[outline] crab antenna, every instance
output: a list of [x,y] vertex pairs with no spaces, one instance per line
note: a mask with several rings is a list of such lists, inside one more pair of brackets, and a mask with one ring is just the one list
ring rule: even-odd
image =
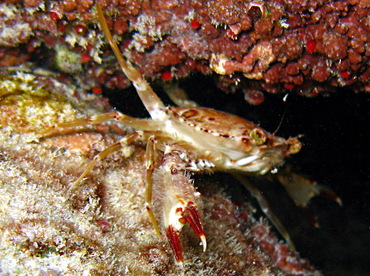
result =
[[285,109],[282,115],[279,123],[276,129],[273,133],[272,135],[275,136],[276,134],[279,130],[282,125],[283,122],[285,118],[288,108],[289,104],[288,103],[285,107]]
[[122,70],[129,80],[132,82],[136,89],[138,94],[146,108],[150,114],[152,118],[155,117],[157,110],[165,107],[163,103],[155,93],[152,89],[148,83],[136,69],[128,65],[119,49],[117,45],[114,41],[101,7],[97,1],[96,5],[99,21],[103,32],[107,38],[112,49],[115,55]]

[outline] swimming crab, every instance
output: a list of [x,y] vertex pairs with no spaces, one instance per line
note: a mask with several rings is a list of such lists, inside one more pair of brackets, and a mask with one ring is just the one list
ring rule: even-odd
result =
[[[207,246],[206,235],[202,224],[199,203],[200,193],[196,191],[190,177],[190,173],[221,171],[233,173],[237,178],[243,181],[240,174],[256,174],[261,175],[274,171],[283,164],[285,158],[300,151],[302,143],[295,137],[285,139],[269,133],[257,125],[240,117],[205,107],[189,106],[176,107],[164,105],[148,83],[138,71],[127,63],[113,39],[100,5],[96,4],[97,12],[102,30],[107,38],[123,72],[134,85],[139,96],[150,115],[151,119],[143,119],[131,117],[119,112],[112,112],[56,125],[40,133],[44,138],[57,129],[98,124],[112,120],[132,128],[136,130],[97,154],[81,175],[73,184],[69,190],[73,192],[94,167],[98,161],[136,141],[140,141],[146,145],[146,178],[145,207],[155,231],[159,236],[164,232],[172,249],[177,263],[182,264],[184,259],[181,247],[180,231],[184,225],[188,224],[199,238],[205,252]],[[298,204],[305,205],[311,197],[321,191],[317,185],[304,181],[297,181],[295,185],[284,185]],[[271,211],[266,200],[257,189],[246,182],[246,187],[258,201],[264,211],[286,240],[290,241],[288,234],[278,220]],[[157,205],[161,208],[161,222],[159,225],[153,210],[152,195],[154,189],[161,189]],[[291,183],[286,179],[282,178],[281,182]],[[303,187],[304,192],[298,192]]]

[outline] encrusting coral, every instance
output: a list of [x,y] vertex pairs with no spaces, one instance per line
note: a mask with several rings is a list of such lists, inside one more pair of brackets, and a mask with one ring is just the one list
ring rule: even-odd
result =
[[[357,91],[370,91],[369,47],[370,35],[370,4],[367,0],[315,1],[299,1],[275,0],[263,1],[167,0],[145,1],[99,1],[109,19],[109,24],[126,58],[138,67],[148,79],[161,79],[166,82],[175,79],[181,79],[195,73],[213,75],[221,89],[227,91],[244,90],[246,100],[252,104],[260,104],[264,99],[263,92],[274,93],[292,91],[302,95],[311,96],[332,91],[337,87],[347,87]],[[102,38],[100,30],[95,27],[97,22],[93,0],[48,1],[38,0],[9,0],[0,2],[0,65],[5,66],[20,64],[35,57],[50,65],[55,64],[60,71],[79,76],[83,81],[91,80],[89,88],[99,93],[101,84],[113,88],[123,88],[130,85],[129,81],[123,76],[108,50],[101,59],[97,53],[102,49]]]
[[144,180],[145,172],[144,147],[138,143],[105,159],[89,174],[87,178],[72,194],[68,193],[71,183],[79,176],[93,156],[108,145],[118,140],[129,130],[114,123],[60,133],[37,141],[37,132],[53,124],[107,111],[110,107],[100,98],[90,94],[75,86],[59,82],[53,73],[35,70],[22,71],[3,71],[0,75],[0,175],[0,271],[2,275],[176,275],[183,273],[187,275],[322,275],[305,260],[300,259],[298,253],[292,251],[277,239],[264,219],[255,219],[251,205],[235,206],[214,183],[197,183],[204,202],[204,228],[207,234],[208,246],[207,251],[203,253],[196,237],[189,231],[184,231],[183,242],[186,262],[183,269],[176,265],[168,244],[156,236],[144,208]]

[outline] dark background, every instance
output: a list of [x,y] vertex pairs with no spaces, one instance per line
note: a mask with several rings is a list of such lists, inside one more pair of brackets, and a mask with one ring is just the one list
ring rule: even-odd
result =
[[[301,256],[310,260],[315,266],[326,274],[339,276],[350,275],[369,275],[370,267],[370,160],[370,93],[357,93],[342,88],[326,96],[320,95],[314,98],[298,97],[293,91],[288,95],[286,103],[282,100],[285,94],[273,95],[267,94],[264,103],[258,106],[251,106],[245,101],[241,92],[230,94],[218,90],[213,83],[212,79],[201,76],[194,76],[181,84],[191,99],[203,106],[210,107],[238,115],[260,125],[270,132],[274,132],[282,119],[277,135],[287,138],[290,136],[305,135],[300,139],[304,145],[300,153],[292,157],[287,161],[302,174],[333,190],[343,201],[342,207],[327,198],[317,197],[312,200],[310,206],[320,224],[320,228],[314,229],[294,205],[280,186],[275,184],[264,184],[262,189],[275,212],[286,226]],[[125,91],[106,91],[104,95],[110,98],[112,106],[129,115],[140,117],[149,116],[132,88]],[[170,104],[168,97],[156,86],[155,90],[166,103]],[[251,196],[245,191],[244,197],[247,201]],[[226,176],[216,175],[222,182]]]

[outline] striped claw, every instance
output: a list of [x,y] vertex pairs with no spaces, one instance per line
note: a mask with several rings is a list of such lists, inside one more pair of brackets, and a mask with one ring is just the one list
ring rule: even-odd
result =
[[181,228],[187,223],[192,228],[194,232],[200,239],[203,246],[203,251],[205,251],[207,246],[206,238],[200,218],[195,202],[189,201],[185,206],[184,202],[180,201],[171,211],[168,217],[169,219],[169,223],[166,230],[166,234],[169,241],[171,247],[174,253],[175,257],[177,263],[182,264],[183,262],[183,258],[181,245],[180,234]]

